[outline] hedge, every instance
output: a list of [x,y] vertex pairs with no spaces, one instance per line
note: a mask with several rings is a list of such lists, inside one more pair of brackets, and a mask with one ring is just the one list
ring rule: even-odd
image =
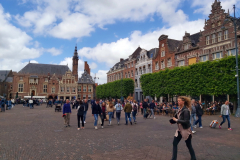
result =
[[205,62],[201,62],[188,66],[180,67],[176,67],[172,69],[168,69],[154,73],[145,74],[140,77],[140,80],[144,96],[149,95],[153,97],[157,96],[158,97],[168,94],[171,96],[178,95],[189,95],[193,96],[206,95],[219,95],[228,94],[230,95],[237,94],[237,85],[235,76],[236,72],[231,70],[235,70],[236,60],[234,56],[229,56],[231,57],[226,57],[219,60],[209,61]]
[[126,78],[128,79],[118,80],[113,82],[109,82],[109,83],[97,86],[96,90],[96,94],[97,98],[121,98],[121,93],[122,91],[122,96],[125,98],[129,96],[129,94],[133,93],[134,91],[134,81],[131,79]]

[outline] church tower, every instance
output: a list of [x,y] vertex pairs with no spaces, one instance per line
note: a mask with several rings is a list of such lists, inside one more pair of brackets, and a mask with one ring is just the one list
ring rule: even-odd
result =
[[72,73],[75,77],[76,81],[78,80],[78,61],[79,59],[77,50],[77,46],[75,46],[75,49],[74,54],[72,60],[73,60],[72,65]]

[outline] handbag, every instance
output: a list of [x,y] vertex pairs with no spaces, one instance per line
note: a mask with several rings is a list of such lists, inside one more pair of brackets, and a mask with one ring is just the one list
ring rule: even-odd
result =
[[98,116],[101,118],[98,118],[98,124],[102,124],[102,119],[101,115]]

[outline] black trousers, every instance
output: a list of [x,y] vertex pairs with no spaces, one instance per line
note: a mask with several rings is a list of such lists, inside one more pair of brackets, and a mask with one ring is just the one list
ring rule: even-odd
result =
[[[182,138],[182,134],[181,136],[180,132],[178,132],[178,137],[174,137],[173,144],[173,149],[172,160],[177,160],[177,148],[178,144],[181,140]],[[196,160],[195,153],[192,147],[191,141],[192,137],[192,135],[189,135],[188,139],[185,141],[187,147],[189,151],[191,156],[191,160]]]
[[102,122],[101,126],[104,126],[104,119],[106,119],[106,114],[107,113],[103,112],[102,115],[100,115]]
[[77,115],[78,124],[78,128],[80,128],[80,119],[81,117],[82,127],[84,127],[83,115]]

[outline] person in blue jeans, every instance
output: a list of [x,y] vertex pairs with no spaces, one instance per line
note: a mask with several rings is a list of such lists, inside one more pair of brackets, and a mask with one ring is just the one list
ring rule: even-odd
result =
[[231,113],[229,107],[229,102],[227,101],[226,100],[225,105],[224,103],[221,107],[221,113],[223,120],[219,126],[220,130],[222,128],[222,124],[225,123],[226,119],[228,120],[228,130],[231,131],[232,131],[230,124],[230,117]]
[[86,98],[84,101],[85,109],[83,119],[84,119],[84,123],[86,123],[86,117],[88,109],[88,100]]
[[94,116],[95,122],[94,120],[94,125],[95,129],[99,129],[97,127],[97,123],[99,114],[102,114],[102,112],[101,108],[99,104],[99,98],[98,100],[97,98],[96,103],[93,104],[92,109],[92,115]]
[[196,105],[196,113],[198,117],[198,119],[195,123],[194,129],[195,127],[196,129],[198,122],[199,124],[199,128],[203,128],[202,125],[202,119],[203,111],[203,107],[201,103],[201,101],[198,102],[200,103]]
[[[190,119],[191,129],[192,133],[196,133],[196,131],[193,131],[193,126],[195,125],[196,121],[196,104],[194,99],[192,99],[191,104],[192,104],[191,107],[191,112]],[[192,120],[193,118],[193,122],[192,124]]]
[[132,124],[130,115],[132,110],[132,106],[128,101],[124,108],[125,113],[125,117],[126,123],[125,125],[128,125],[128,119],[129,119],[131,126]]
[[108,106],[107,110],[109,117],[109,124],[107,125],[111,125],[111,122],[113,114],[115,109],[114,106],[114,102],[110,101]]
[[7,104],[8,110],[11,110],[12,106],[12,103],[10,99],[8,99]]

